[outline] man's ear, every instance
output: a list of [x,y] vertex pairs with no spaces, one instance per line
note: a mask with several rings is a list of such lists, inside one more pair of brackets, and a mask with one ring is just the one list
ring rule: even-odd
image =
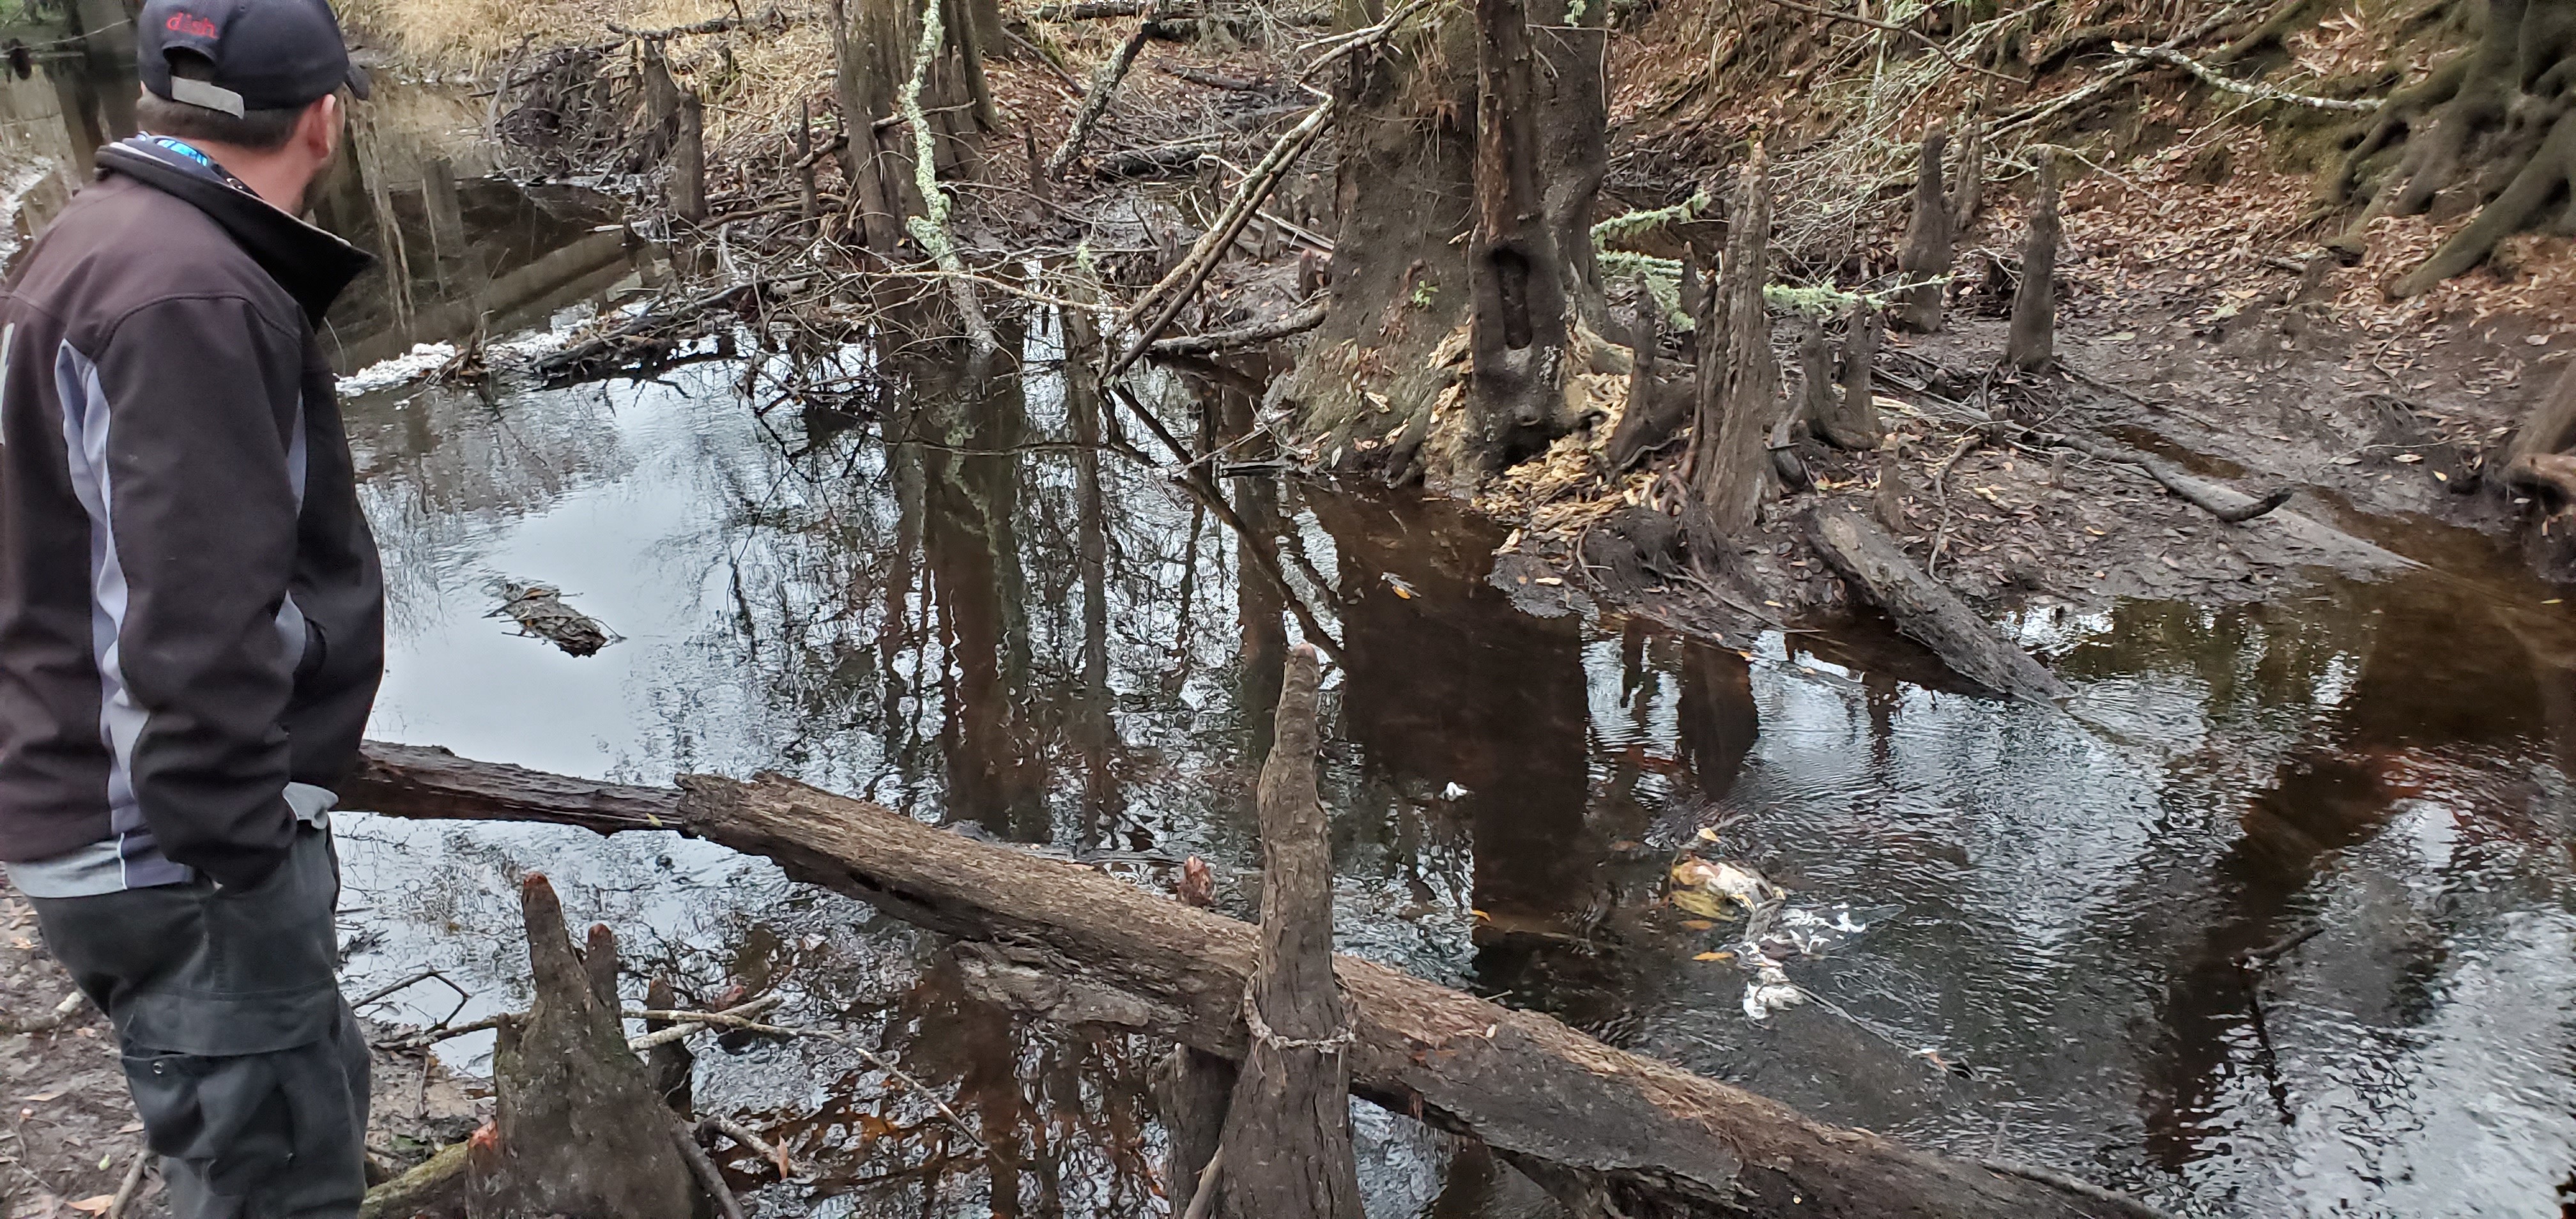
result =
[[293,140],[317,162],[328,160],[341,138],[344,118],[339,96],[335,93],[323,96],[307,106],[299,118]]

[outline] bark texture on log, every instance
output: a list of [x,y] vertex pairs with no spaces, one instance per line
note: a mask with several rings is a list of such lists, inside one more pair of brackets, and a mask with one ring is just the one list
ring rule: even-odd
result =
[[[544,876],[531,873],[522,883],[522,909],[529,945],[534,995],[527,1015],[499,1026],[494,1056],[498,1163],[472,1172],[469,1209],[480,1218],[550,1213],[577,1219],[691,1219],[697,1197],[690,1172],[670,1139],[670,1121],[641,1061],[628,1047],[614,995],[614,941],[595,927],[589,960],[576,952],[565,930],[560,902]],[[604,1001],[599,993],[604,977],[610,993]]]
[[1824,559],[1854,587],[1854,593],[1887,611],[1902,633],[1926,646],[1959,674],[1991,693],[2032,702],[2049,702],[2073,691],[2019,648],[1997,635],[1993,628],[1952,593],[1917,567],[1881,528],[1845,505],[1819,504],[1808,515],[1806,533]]
[[[366,768],[347,783],[347,805],[400,816],[548,821],[601,831],[671,829],[775,860],[793,877],[868,901],[896,917],[972,942],[960,949],[1024,1008],[1064,1021],[1106,1024],[1174,1038],[1205,1052],[1239,1060],[1246,1050],[1240,1000],[1257,951],[1254,928],[1134,889],[1096,871],[938,830],[877,806],[773,777],[751,783],[685,776],[682,791],[593,783],[460,759],[440,750],[369,743]],[[1344,955],[1334,962],[1355,1023],[1351,1084],[1356,1094],[1531,1162],[1555,1165],[1606,1182],[1629,1214],[1684,1214],[1730,1207],[1755,1216],[2134,1216],[2152,1213],[1912,1149],[1874,1134],[1818,1124],[1777,1103],[1595,1041],[1544,1015],[1516,1011]]]
[[461,1142],[442,1148],[430,1158],[397,1177],[367,1191],[357,1212],[357,1219],[410,1219],[419,1214],[450,1215],[462,1208],[466,1200],[467,1143]]
[[2060,235],[2059,199],[2060,189],[2059,159],[2044,145],[2035,150],[2039,180],[2037,201],[2028,223],[2021,272],[2009,327],[2006,361],[2026,371],[2042,370],[2052,363],[2055,310],[2055,271]]
[[1763,290],[1767,277],[1771,200],[1766,153],[1758,146],[1742,172],[1725,257],[1701,349],[1697,410],[1690,458],[1692,484],[1719,536],[1733,538],[1753,526],[1770,473],[1764,449],[1780,404],[1778,371],[1771,345],[1771,327]]
[[1953,254],[1952,203],[1943,187],[1942,163],[1947,143],[1947,133],[1936,126],[1925,135],[1920,151],[1911,216],[1900,253],[1902,279],[1910,285],[1894,317],[1903,328],[1919,333],[1932,333],[1941,327],[1944,297]]
[[1222,1143],[1230,1149],[1222,1181],[1223,1214],[1250,1219],[1274,1215],[1335,1219],[1359,1219],[1362,1214],[1349,1125],[1349,1019],[1334,979],[1332,943],[1332,862],[1316,781],[1318,658],[1311,644],[1289,653],[1275,724],[1273,745],[1260,777],[1257,800],[1265,857],[1260,954],[1245,997],[1247,1022],[1254,1034],[1233,1091]]

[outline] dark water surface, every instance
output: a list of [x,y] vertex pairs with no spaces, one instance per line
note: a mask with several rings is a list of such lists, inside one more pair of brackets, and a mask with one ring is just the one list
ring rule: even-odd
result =
[[[1923,658],[1871,629],[1769,636],[1748,654],[1605,618],[1556,587],[1488,576],[1503,530],[1402,493],[1246,476],[1220,484],[1249,541],[1132,447],[1041,318],[994,375],[862,350],[691,363],[654,380],[545,390],[403,386],[353,398],[349,423],[392,586],[391,665],[372,734],[560,772],[657,783],[680,771],[783,771],[947,826],[1077,856],[1156,888],[1193,852],[1217,865],[1221,905],[1240,913],[1260,856],[1249,799],[1286,648],[1315,624],[1341,652],[1328,671],[1326,768],[1343,945],[1850,1124],[1961,1154],[2052,1165],[2203,1215],[2559,1216],[2576,1184],[2576,619],[2477,540],[2415,529],[2397,542],[2437,569],[2222,610],[2135,601],[2095,614],[2032,608],[2017,626],[2081,692],[2074,716],[1944,693]],[[466,1016],[520,1003],[515,877],[546,870],[575,918],[616,925],[637,971],[667,971],[703,1000],[737,983],[787,994],[782,1021],[848,1030],[954,1102],[983,1145],[849,1052],[819,1040],[702,1051],[700,1104],[750,1113],[819,1177],[761,1195],[768,1214],[1121,1215],[1162,1211],[1149,1044],[1025,1026],[967,997],[936,940],[741,856],[676,838],[354,817],[346,820],[353,995],[434,964],[470,992]],[[661,270],[588,204],[486,182],[452,136],[474,117],[426,103],[419,133],[388,121],[325,217],[402,265],[335,320],[347,368],[487,324],[494,338],[659,282]],[[1868,926],[1784,970],[1815,1001],[1752,1020],[1734,934],[1662,903],[1665,870],[1681,850],[1751,864],[1788,889],[1792,905]],[[1357,1106],[1366,1191],[1375,1217],[1552,1214],[1510,1174],[1403,1119]],[[572,659],[490,617],[501,578],[550,583],[626,638],[592,658]],[[1145,388],[1175,430],[1224,441],[1254,428],[1257,380],[1169,377]],[[370,1014],[427,1023],[457,1000],[423,984]],[[442,220],[440,159],[457,182],[459,229]]]

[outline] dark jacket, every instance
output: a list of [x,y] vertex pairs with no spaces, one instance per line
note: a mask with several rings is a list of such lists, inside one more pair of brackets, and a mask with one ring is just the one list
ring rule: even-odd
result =
[[382,670],[382,585],[375,543],[358,506],[343,422],[313,328],[332,300],[368,262],[365,255],[147,140],[102,149],[99,180],[81,192],[26,254],[0,297],[0,862],[105,860],[110,889],[186,881],[194,868],[226,885],[255,883],[285,858],[294,837],[287,785],[330,786],[352,767]]

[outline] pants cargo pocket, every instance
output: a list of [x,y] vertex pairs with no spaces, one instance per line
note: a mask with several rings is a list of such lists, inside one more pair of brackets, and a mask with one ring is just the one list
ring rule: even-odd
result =
[[154,1151],[178,1163],[211,1194],[243,1197],[286,1170],[294,1152],[288,1105],[276,1067],[267,1054],[213,1057],[140,1050],[122,1056],[136,1108],[146,1127],[146,1142]]

